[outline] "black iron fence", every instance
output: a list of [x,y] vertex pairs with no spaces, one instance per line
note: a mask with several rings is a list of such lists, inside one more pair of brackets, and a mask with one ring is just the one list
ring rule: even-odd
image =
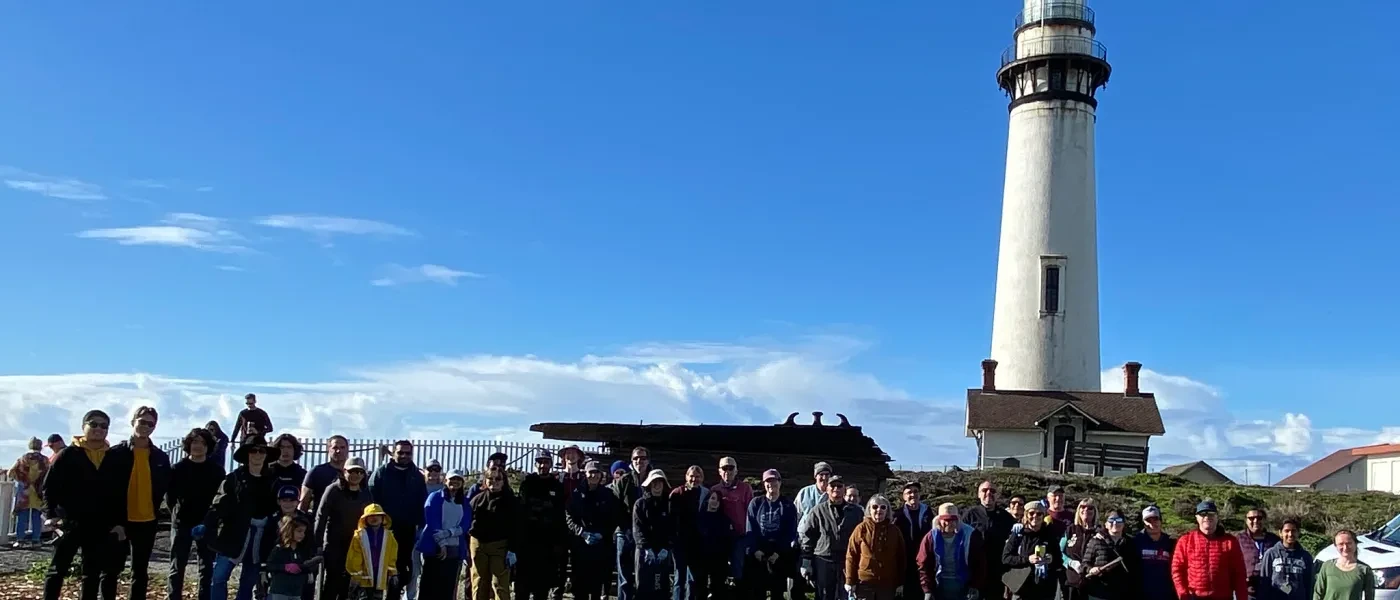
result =
[[1028,23],[1052,20],[1065,20],[1078,21],[1092,26],[1095,22],[1095,14],[1093,10],[1081,3],[1048,1],[1023,10],[1016,17],[1014,28],[1019,29]]
[[1005,49],[1001,57],[1001,66],[1003,67],[1018,60],[1040,56],[1063,55],[1081,55],[1107,61],[1107,50],[1105,45],[1088,37],[1069,35],[1055,35],[1028,39],[1014,44]]
[[[469,472],[481,470],[490,454],[503,451],[508,457],[507,468],[529,469],[532,465],[532,457],[541,450],[555,453],[571,444],[487,441],[461,440],[410,440],[414,446],[415,462],[421,467],[436,458],[445,470],[460,469]],[[359,458],[372,468],[389,460],[393,439],[349,439],[350,456]],[[306,467],[324,463],[328,458],[328,438],[298,438],[303,446],[303,455],[298,462]],[[184,457],[180,440],[172,440],[159,444],[160,448],[168,453],[173,463]],[[602,447],[578,445],[588,457],[603,456]],[[238,442],[231,442],[228,447],[225,468],[232,470],[233,456],[238,446]]]

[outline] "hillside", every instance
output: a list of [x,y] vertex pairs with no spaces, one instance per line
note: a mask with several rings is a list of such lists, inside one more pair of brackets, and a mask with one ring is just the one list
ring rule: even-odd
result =
[[1400,513],[1400,496],[1376,492],[1341,493],[1301,491],[1255,486],[1223,485],[1200,485],[1172,476],[1157,474],[1144,474],[1115,478],[1069,476],[1011,469],[997,469],[989,471],[958,471],[946,473],[897,472],[887,488],[887,496],[897,504],[903,482],[913,479],[922,483],[924,501],[932,505],[949,501],[965,507],[974,503],[977,486],[986,478],[996,483],[1003,499],[1014,493],[1022,493],[1031,499],[1040,498],[1052,483],[1064,486],[1070,506],[1084,496],[1097,499],[1101,512],[1109,508],[1120,508],[1127,514],[1130,532],[1141,527],[1140,510],[1155,503],[1162,511],[1166,529],[1175,534],[1194,528],[1194,507],[1201,499],[1212,498],[1219,506],[1224,527],[1232,531],[1243,530],[1243,516],[1253,506],[1267,509],[1271,529],[1276,531],[1285,517],[1299,518],[1305,530],[1303,544],[1313,552],[1330,544],[1331,533],[1343,528],[1363,531],[1377,528]]

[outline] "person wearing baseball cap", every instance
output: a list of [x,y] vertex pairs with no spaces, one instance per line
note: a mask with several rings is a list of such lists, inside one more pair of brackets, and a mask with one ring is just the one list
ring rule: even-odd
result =
[[826,498],[826,490],[827,482],[834,471],[829,463],[822,461],[815,464],[813,470],[814,483],[807,485],[798,491],[795,502],[800,514],[804,515],[820,502]]
[[619,520],[615,537],[617,568],[617,600],[632,600],[636,590],[636,575],[637,571],[636,558],[637,552],[631,520],[624,518],[634,514],[634,506],[644,495],[643,479],[648,475],[650,467],[650,453],[647,448],[640,446],[634,448],[630,454],[631,469],[622,477],[613,482],[613,492],[622,503],[624,519]]
[[468,536],[472,515],[465,493],[465,472],[455,469],[447,474],[444,487],[428,494],[424,509],[424,523],[414,548],[421,559],[421,567],[418,591],[423,599],[452,598],[461,567],[468,556]]
[[819,503],[799,519],[799,543],[803,557],[800,570],[801,578],[813,586],[817,600],[837,600],[845,582],[841,576],[851,535],[864,516],[860,507],[845,503],[845,484],[840,476],[830,476],[826,483],[826,502]]
[[[607,475],[602,464],[595,460],[584,464],[585,484],[574,489],[566,507],[566,525],[570,533],[571,557],[573,568],[571,579],[572,590],[575,600],[602,600],[606,593],[606,579],[616,561],[605,541],[616,534],[620,503],[610,487],[606,485]],[[615,465],[625,469],[626,464],[619,460]]]
[[486,474],[495,469],[505,470],[505,466],[509,459],[505,453],[497,451],[489,455],[485,466],[481,472],[481,479],[471,485],[466,492],[468,503],[479,493],[483,491],[486,487],[484,481]]
[[730,575],[736,583],[742,581],[746,562],[744,544],[737,543],[738,539],[744,537],[748,526],[748,515],[751,504],[754,500],[754,488],[740,478],[737,460],[729,456],[721,458],[718,465],[721,481],[712,487],[712,492],[717,491],[721,494],[721,509],[730,519],[734,526],[736,540],[730,562]]
[[1236,536],[1228,535],[1220,525],[1217,506],[1212,500],[1204,500],[1195,507],[1197,528],[1181,536],[1174,550],[1171,568],[1173,583],[1179,598],[1193,598],[1201,600],[1225,600],[1231,598],[1248,599],[1248,574],[1245,569],[1243,554]]
[[779,599],[787,590],[789,578],[798,577],[798,510],[793,502],[781,496],[782,480],[781,474],[775,469],[768,469],[761,474],[764,494],[753,499],[749,504],[747,515],[747,543],[742,545],[750,549],[744,569],[746,580],[758,594],[771,594]]
[[1177,600],[1170,570],[1172,553],[1177,541],[1163,530],[1161,512],[1157,506],[1152,505],[1143,509],[1140,514],[1145,528],[1134,536],[1134,543],[1139,550],[1142,558],[1138,576],[1140,583],[1140,597],[1146,600]]
[[[261,552],[260,556],[268,557],[277,546],[280,538],[277,534],[283,518],[289,518],[295,520],[303,520],[311,524],[311,516],[298,508],[300,496],[298,487],[294,485],[280,485],[276,490],[278,511],[277,515],[269,520],[268,525],[262,537]],[[312,531],[308,526],[307,534],[298,548],[310,554],[314,549]]]
[[555,586],[562,585],[562,567],[567,561],[564,518],[566,497],[564,485],[553,473],[553,456],[546,450],[541,449],[535,459],[535,472],[526,475],[519,487],[519,500],[522,512],[522,535],[516,547],[516,553],[519,559],[515,579],[515,595],[518,600],[546,600]]
[[909,480],[904,483],[901,489],[902,504],[894,509],[893,520],[904,538],[905,560],[905,568],[903,572],[905,576],[904,590],[911,593],[921,588],[918,569],[918,555],[920,546],[923,540],[933,528],[934,511],[920,499],[921,485],[917,480]]
[[368,476],[364,459],[352,456],[345,461],[343,469],[335,481],[328,485],[322,494],[315,515],[315,540],[323,549],[324,564],[318,575],[317,586],[319,600],[347,600],[349,581],[344,564],[348,549],[365,508],[373,503],[367,480]]

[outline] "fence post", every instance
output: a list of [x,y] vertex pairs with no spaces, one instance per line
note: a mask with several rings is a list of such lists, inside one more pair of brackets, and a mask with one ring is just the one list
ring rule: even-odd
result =
[[16,496],[17,482],[6,477],[0,478],[0,535],[0,540],[4,540],[14,528],[12,521],[12,509]]

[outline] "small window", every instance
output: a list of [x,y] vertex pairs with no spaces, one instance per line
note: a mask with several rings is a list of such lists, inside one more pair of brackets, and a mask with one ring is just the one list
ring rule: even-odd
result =
[[1020,461],[1015,458],[1007,458],[1002,461],[1002,467],[1007,468],[1020,468]]
[[1056,265],[1045,266],[1044,273],[1044,305],[1043,310],[1048,313],[1058,313],[1060,308],[1060,267]]

